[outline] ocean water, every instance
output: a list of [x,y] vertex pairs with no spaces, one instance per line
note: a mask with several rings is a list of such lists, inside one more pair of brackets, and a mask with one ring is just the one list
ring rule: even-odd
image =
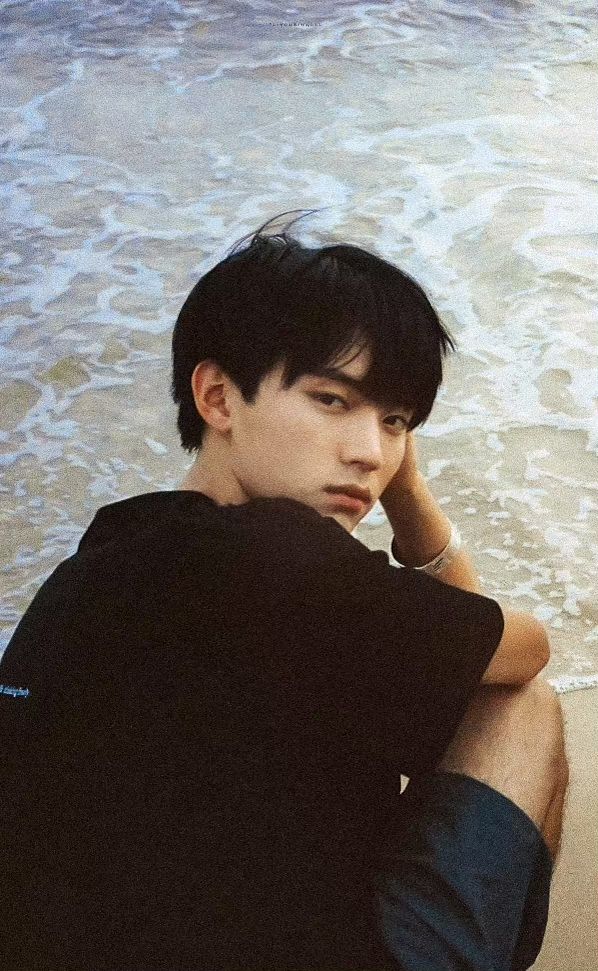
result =
[[[310,246],[342,241],[361,245],[400,265],[422,283],[460,344],[436,406],[418,438],[422,466],[446,511],[460,526],[489,595],[545,621],[554,647],[548,674],[560,691],[598,684],[598,97],[598,12],[589,0],[434,0],[296,3],[171,0],[0,0],[1,371],[0,376],[0,652],[43,579],[71,552],[99,506],[144,491],[178,486],[189,460],[179,447],[169,390],[170,333],[189,289],[236,241],[279,212],[322,209],[290,230]],[[378,505],[355,534],[373,548],[385,548],[391,531]]]

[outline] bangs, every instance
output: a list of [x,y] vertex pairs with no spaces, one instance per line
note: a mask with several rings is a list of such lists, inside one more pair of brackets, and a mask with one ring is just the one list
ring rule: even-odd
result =
[[[366,272],[363,250],[348,246],[327,248],[321,252],[317,267],[312,266],[307,279],[294,288],[296,304],[289,312],[292,325],[282,338],[282,345],[287,347],[283,383],[288,388],[302,375],[326,365],[340,367],[351,362],[363,349],[369,349],[372,358],[369,370],[360,383],[363,396],[385,408],[404,407],[413,413],[410,429],[422,424],[429,416],[443,375],[442,359],[455,345],[423,291],[407,274],[388,264],[388,272],[381,260],[376,256],[376,273]],[[312,289],[309,305],[305,298],[304,287]],[[342,261],[335,253],[342,249]]]

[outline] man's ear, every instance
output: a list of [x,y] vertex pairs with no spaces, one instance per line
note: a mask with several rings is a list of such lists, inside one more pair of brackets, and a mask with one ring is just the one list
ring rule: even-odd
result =
[[230,431],[231,421],[230,407],[233,383],[226,373],[212,360],[206,359],[196,366],[191,377],[191,385],[195,406],[198,412],[208,425],[218,431],[224,433]]

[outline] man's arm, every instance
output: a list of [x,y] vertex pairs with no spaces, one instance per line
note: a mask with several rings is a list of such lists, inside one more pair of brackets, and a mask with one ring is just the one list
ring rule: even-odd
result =
[[[413,433],[408,433],[404,462],[380,499],[393,530],[395,553],[400,562],[409,567],[421,566],[433,559],[446,547],[450,537],[451,525],[418,469]],[[530,615],[503,610],[505,625],[503,637],[482,679],[482,683],[522,684],[536,676],[547,664],[550,654],[549,642],[543,625]],[[467,552],[461,549],[446,569],[436,577],[446,584],[476,593],[482,593],[478,575]]]
[[[422,476],[418,473],[417,477],[394,489],[390,494],[388,489],[381,499],[393,531],[397,559],[407,567],[421,566],[429,562],[445,548],[449,541],[451,533],[451,523],[438,504]],[[443,582],[476,593],[481,593],[480,581],[467,552],[462,548],[447,568],[436,577]]]

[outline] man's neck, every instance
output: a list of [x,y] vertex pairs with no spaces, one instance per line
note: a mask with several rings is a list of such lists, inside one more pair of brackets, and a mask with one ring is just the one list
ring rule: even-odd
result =
[[179,489],[197,491],[206,495],[219,505],[237,505],[246,502],[248,498],[232,474],[223,472],[208,462],[206,455],[198,456],[181,483]]

